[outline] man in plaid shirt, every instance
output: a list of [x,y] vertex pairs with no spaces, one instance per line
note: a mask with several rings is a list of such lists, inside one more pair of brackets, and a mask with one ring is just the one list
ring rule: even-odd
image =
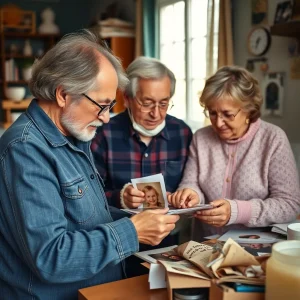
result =
[[164,177],[167,192],[174,192],[180,182],[187,157],[192,135],[190,128],[181,120],[167,114],[173,105],[171,98],[174,94],[176,81],[173,73],[166,66],[156,59],[145,57],[139,57],[129,65],[127,72],[130,82],[125,91],[125,105],[128,109],[112,118],[110,122],[100,127],[92,143],[91,147],[95,160],[96,166],[104,182],[106,195],[109,204],[118,208],[123,207],[137,208],[144,200],[144,193],[136,189],[128,182],[133,178],[137,178],[162,173]]

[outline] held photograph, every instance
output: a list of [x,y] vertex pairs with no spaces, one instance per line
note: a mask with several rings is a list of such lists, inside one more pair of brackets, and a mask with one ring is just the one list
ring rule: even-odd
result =
[[167,198],[165,184],[164,179],[162,173],[154,175],[144,177],[131,179],[133,187],[141,191],[145,194],[145,201],[137,209],[159,209],[168,207],[168,203]]
[[142,191],[145,195],[145,200],[143,203],[143,209],[149,209],[166,208],[162,193],[160,182],[153,182],[151,183],[138,183],[137,186],[138,190]]

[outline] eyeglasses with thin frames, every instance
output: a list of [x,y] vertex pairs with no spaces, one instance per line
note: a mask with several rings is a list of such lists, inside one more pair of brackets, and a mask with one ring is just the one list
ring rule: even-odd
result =
[[156,106],[158,106],[160,110],[165,111],[171,110],[171,109],[174,105],[171,99],[166,102],[159,102],[156,104],[155,102],[151,101],[151,103],[146,103],[140,102],[136,97],[135,99],[140,106],[141,108],[141,112],[149,112],[156,108]]
[[100,109],[97,116],[99,117],[102,113],[103,114],[109,110],[110,110],[114,107],[113,106],[118,102],[114,99],[110,104],[106,105],[102,105],[98,104],[95,100],[91,99],[90,97],[83,93],[82,95],[84,96],[89,100],[100,108]]
[[218,117],[222,119],[226,122],[230,122],[235,120],[235,118],[241,110],[240,108],[236,114],[232,114],[220,112],[212,111],[211,113],[206,107],[203,112],[207,118],[210,118],[212,120],[216,120],[217,118]]

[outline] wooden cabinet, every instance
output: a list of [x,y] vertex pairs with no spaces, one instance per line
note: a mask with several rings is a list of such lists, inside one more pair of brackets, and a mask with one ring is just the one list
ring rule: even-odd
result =
[[[108,38],[104,38],[108,44],[108,45],[116,56],[120,58],[124,69],[126,69],[130,63],[134,60],[135,54],[134,52],[135,48],[135,38],[133,37],[112,37]],[[114,113],[118,113],[124,110],[125,109],[123,95],[120,91],[119,93],[118,91],[116,101],[117,99],[117,104],[114,106],[113,111]]]
[[[38,34],[26,32],[12,31],[2,31],[0,34],[0,58],[1,62],[0,77],[1,94],[2,104],[1,106],[4,113],[5,121],[4,126],[7,128],[12,122],[10,110],[7,106],[17,110],[19,109],[24,110],[30,102],[23,100],[19,103],[15,103],[6,97],[5,93],[6,87],[22,86],[28,88],[28,78],[25,78],[22,71],[26,64],[32,64],[35,58],[40,56],[52,47],[59,39],[59,35],[47,34]],[[31,53],[25,51],[24,47],[27,44],[32,49]],[[28,95],[29,91],[27,91],[25,96]]]

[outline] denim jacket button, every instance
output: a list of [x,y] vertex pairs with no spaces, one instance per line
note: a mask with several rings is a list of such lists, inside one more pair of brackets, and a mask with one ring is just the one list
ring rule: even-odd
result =
[[96,178],[95,177],[94,174],[91,174],[90,177],[92,179]]

